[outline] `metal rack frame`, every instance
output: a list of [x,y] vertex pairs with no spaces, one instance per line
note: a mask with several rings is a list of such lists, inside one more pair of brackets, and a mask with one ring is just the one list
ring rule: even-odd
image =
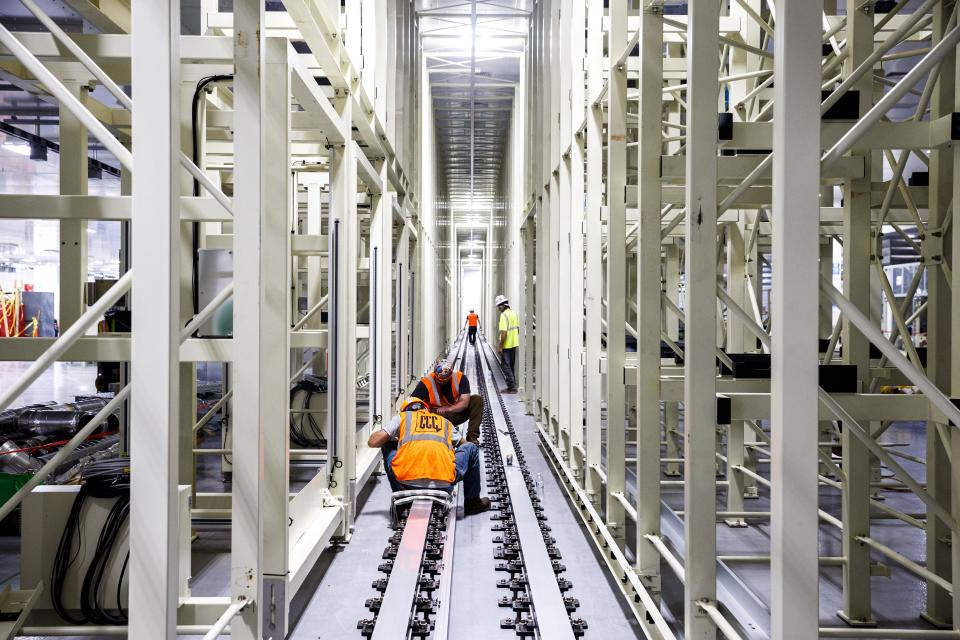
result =
[[[944,126],[956,106],[956,4],[949,1],[899,2],[877,14],[871,1],[775,3],[756,0],[688,4],[688,15],[666,15],[663,1],[622,2],[543,0],[534,6],[527,51],[526,206],[522,212],[525,311],[523,393],[551,458],[648,637],[672,637],[646,623],[645,612],[660,601],[662,559],[685,585],[681,623],[686,637],[803,638],[844,634],[844,629],[818,626],[818,539],[821,521],[842,531],[843,608],[839,615],[863,637],[923,633],[960,637],[960,598],[946,589],[956,563],[956,475],[950,461],[958,436],[954,421],[958,356],[950,258],[958,254],[951,223],[955,193],[953,141]],[[771,591],[769,612],[720,598],[737,565],[717,560],[715,526],[742,527],[755,518],[745,504],[768,486],[772,511],[755,515],[771,523]],[[900,565],[928,582],[926,619],[944,631],[872,629],[870,575],[877,558]],[[930,280],[928,305],[916,315],[902,302],[886,303],[897,330],[889,337],[877,327],[882,294],[892,301],[892,288],[877,260],[883,225],[918,227],[910,242]],[[896,419],[927,422],[927,485],[913,480],[878,436]],[[917,563],[870,538],[871,505],[883,507],[879,515],[927,529],[927,563]],[[901,513],[874,499],[881,465],[925,503],[925,518]],[[747,352],[772,354],[770,381],[717,376],[717,358]],[[857,393],[829,393],[820,387],[816,363],[856,365]],[[686,553],[672,556],[660,487],[684,486],[683,526],[668,528]],[[922,313],[928,321],[926,365],[911,344],[893,344]],[[817,509],[820,486],[841,488],[842,519]],[[929,186],[912,186],[903,174],[908,153],[929,165]],[[920,100],[915,117],[891,122],[887,111],[910,92]],[[820,117],[849,91],[857,116],[847,121]],[[834,241],[843,248],[843,291],[836,291],[830,279]],[[882,63],[911,58],[900,81],[873,73]],[[879,385],[915,385],[922,394],[895,397],[878,393]],[[683,358],[680,367],[661,357],[661,341]],[[840,466],[830,460],[830,442],[843,446]],[[717,486],[726,487],[726,509],[717,510]],[[623,334],[636,338],[636,353],[625,353]],[[730,418],[718,418],[718,402],[729,403]],[[627,521],[635,521],[636,539],[627,540]],[[717,113],[728,120],[721,140]],[[627,471],[636,479],[636,491],[628,491]],[[831,344],[818,358],[818,338]],[[888,181],[881,172],[885,162],[894,174]],[[871,342],[882,354],[871,359]]]
[[[101,34],[1,32],[0,66],[25,84],[39,84],[61,104],[61,192],[59,196],[0,196],[0,218],[52,218],[62,222],[60,339],[11,339],[0,342],[0,359],[37,361],[22,380],[3,391],[4,408],[54,360],[130,362],[132,380],[115,405],[129,397],[132,468],[130,637],[171,638],[178,628],[215,635],[227,628],[235,639],[286,635],[289,603],[324,548],[334,539],[350,541],[358,493],[379,462],[377,452],[366,449],[365,440],[424,363],[445,323],[423,328],[413,300],[440,302],[446,291],[426,287],[422,269],[436,260],[429,200],[420,201],[435,179],[415,123],[423,110],[416,90],[420,77],[415,6],[408,1],[364,0],[341,6],[314,0],[289,0],[283,12],[266,12],[262,2],[237,0],[233,13],[220,13],[216,3],[202,2],[200,36],[180,36],[179,3],[167,0],[89,10],[84,19],[110,30]],[[233,454],[232,492],[194,493],[193,516],[227,519],[232,525],[231,596],[201,599],[178,593],[178,546],[184,526],[176,513],[177,486],[195,483],[195,432],[219,411],[229,411],[234,440],[222,450]],[[306,349],[327,351],[331,358],[313,357],[315,366],[329,373],[327,462],[300,492],[289,494],[289,380],[303,375]],[[120,220],[130,230],[132,267],[110,292],[88,308],[84,299],[86,220]],[[194,317],[190,283],[192,227],[196,222],[198,247],[234,251],[234,284]],[[86,196],[87,129],[121,160],[124,196]],[[227,362],[232,385],[204,418],[196,419],[196,362]],[[136,311],[130,335],[85,335],[87,327],[129,288]],[[199,167],[188,160],[191,130],[190,98],[199,78],[233,74],[201,97]],[[192,330],[232,298],[235,330],[232,338],[195,338]],[[111,108],[87,95],[93,84],[107,84],[123,108]],[[367,401],[357,401],[358,372],[369,378]],[[298,296],[307,297],[309,314],[299,314]],[[96,630],[55,628],[56,632],[88,634]],[[194,179],[204,187],[200,197],[192,196]],[[46,625],[25,620],[34,633]],[[131,101],[119,86],[133,87]],[[396,56],[381,45],[393,42]]]

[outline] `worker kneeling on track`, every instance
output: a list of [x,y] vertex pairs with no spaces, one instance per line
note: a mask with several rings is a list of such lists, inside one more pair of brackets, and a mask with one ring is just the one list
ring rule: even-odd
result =
[[462,439],[458,427],[445,418],[430,411],[428,405],[419,399],[411,397],[404,401],[400,408],[401,413],[393,418],[387,427],[373,433],[368,440],[368,447],[380,448],[384,456],[385,468],[393,491],[416,489],[450,489],[458,480],[463,482],[465,515],[471,515],[487,511],[490,507],[490,499],[479,496],[481,488],[479,447]]
[[412,395],[429,406],[431,411],[446,418],[457,426],[469,420],[466,436],[467,441],[476,444],[480,443],[480,429],[483,413],[483,398],[478,395],[472,395],[468,377],[461,371],[453,371],[451,364],[445,360],[441,360],[434,366],[434,370],[420,380]]

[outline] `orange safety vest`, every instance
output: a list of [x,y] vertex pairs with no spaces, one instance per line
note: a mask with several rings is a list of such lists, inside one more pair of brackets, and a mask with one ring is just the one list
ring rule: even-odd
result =
[[448,401],[440,392],[440,386],[442,383],[436,379],[436,374],[432,372],[421,379],[429,394],[429,405],[434,408],[446,406],[450,406],[458,401],[460,393],[459,390],[460,383],[464,374],[460,371],[454,371],[450,381],[452,394],[452,401]]
[[411,486],[430,487],[453,484],[456,479],[454,444],[452,440],[453,425],[449,420],[425,410],[409,411],[402,413],[400,421],[398,450],[391,464],[392,472],[398,481]]
[[468,326],[473,327],[478,327],[479,316],[475,313],[470,313],[467,317]]

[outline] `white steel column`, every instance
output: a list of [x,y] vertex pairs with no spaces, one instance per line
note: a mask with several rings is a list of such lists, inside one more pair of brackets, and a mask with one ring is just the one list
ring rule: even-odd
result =
[[649,7],[640,11],[640,88],[638,150],[638,200],[639,206],[637,284],[637,371],[636,394],[637,416],[636,506],[637,512],[636,543],[638,572],[652,591],[659,591],[660,554],[644,535],[660,536],[660,423],[660,352],[662,317],[661,290],[661,199],[660,168],[662,141],[662,104],[663,24],[659,7]]
[[[570,198],[572,205],[569,234],[570,279],[570,364],[569,404],[570,408],[568,465],[582,483],[584,428],[583,414],[584,408],[584,219],[585,212],[584,137],[578,133],[572,138],[570,164]],[[573,76],[570,91],[571,109],[570,128],[577,130],[585,118],[585,79],[584,75],[586,16],[585,2],[577,0],[568,4],[571,15],[569,50],[573,53],[569,68]]]
[[[558,187],[554,208],[557,212],[558,276],[554,290],[558,299],[574,282],[571,270],[571,219],[575,205],[571,200],[570,185],[571,181],[570,144],[572,139],[570,94],[571,90],[571,0],[554,0],[554,5],[557,16],[552,26],[558,30],[551,33],[551,40],[555,45],[550,66],[553,85],[559,98],[554,107],[558,112],[559,130],[554,136],[555,159],[557,170],[555,183]],[[569,455],[571,419],[570,389],[571,381],[571,332],[572,318],[567,306],[569,301],[556,300],[557,321],[556,341],[558,349],[558,364],[556,393],[557,405],[553,407],[558,419],[558,445]]]
[[522,379],[522,386],[527,415],[534,415],[535,400],[534,395],[534,338],[535,332],[533,326],[536,299],[534,282],[535,254],[533,246],[533,232],[530,218],[526,218],[524,226],[521,230],[521,237],[523,245],[523,259],[521,265],[524,276],[523,298],[524,302],[522,319],[525,339],[521,353],[524,364],[524,375]]
[[[600,104],[589,104],[586,116],[586,178],[585,243],[586,247],[585,322],[586,383],[585,432],[586,464],[585,485],[594,504],[599,506],[602,487],[598,473],[601,462],[601,437],[602,383],[600,371],[601,355],[602,297],[602,249],[601,208],[603,193],[603,151],[602,147],[603,113]],[[603,0],[587,0],[587,97],[590,102],[597,98],[603,85],[603,38],[602,25],[604,9]]]
[[392,278],[392,226],[394,193],[372,196],[375,200],[370,235],[371,248],[370,253],[370,339],[371,343],[370,354],[371,387],[370,398],[370,420],[374,423],[372,428],[377,429],[377,416],[382,420],[389,420],[392,414],[390,405],[391,365],[391,317],[393,305]]
[[625,492],[625,388],[623,370],[625,359],[626,293],[626,240],[627,106],[627,61],[621,64],[616,60],[628,42],[627,25],[629,3],[625,0],[613,0],[609,6],[608,56],[610,64],[608,76],[607,173],[606,195],[608,208],[607,229],[606,297],[607,303],[606,379],[607,473],[606,523],[622,548],[625,543],[625,511],[617,495]]
[[[944,266],[956,264],[956,244],[960,235],[953,225],[945,222],[951,206],[955,216],[960,173],[957,144],[946,148],[930,150],[928,219],[926,244],[935,229],[944,230],[942,259],[935,258],[936,251],[929,251],[918,268],[927,267],[927,374],[940,389],[954,397],[960,393],[960,338],[957,334],[957,311],[960,307],[960,289],[955,290],[958,277],[956,268],[952,273]],[[956,428],[950,429],[949,445],[941,438],[938,425],[932,421],[926,424],[926,489],[940,504],[948,508],[953,504],[955,518],[960,507],[957,441],[960,435]],[[955,580],[960,579],[960,545],[957,534],[928,508],[926,522],[926,568],[938,575]],[[949,626],[951,617],[954,630],[960,628],[960,589],[954,588],[952,596],[930,579],[927,583],[925,612],[920,616],[938,627]],[[937,82],[932,94],[930,119],[947,116],[956,110],[957,56],[948,55],[940,64]],[[948,20],[954,8],[950,3],[940,3],[934,7],[931,44],[939,43],[948,27]]]
[[[58,320],[61,332],[66,331],[83,312],[85,307],[85,291],[88,271],[87,258],[87,220],[65,219],[60,221],[59,288]],[[62,103],[59,109],[60,131],[59,178],[61,195],[86,195],[88,191],[88,135],[86,127]],[[64,83],[68,90],[84,104],[89,90],[78,81]]]
[[395,365],[397,374],[398,394],[404,390],[410,378],[409,369],[410,365],[409,350],[410,343],[409,328],[409,311],[411,287],[409,286],[410,278],[410,234],[409,225],[405,223],[401,230],[396,252],[397,256],[395,270],[396,302],[394,308],[394,320],[396,328],[397,351],[395,357]]
[[288,463],[289,375],[288,225],[290,189],[289,160],[289,114],[290,96],[287,40],[265,38],[264,5],[253,0],[234,2],[236,75],[234,89],[235,168],[234,225],[234,450],[231,567],[234,599],[254,600],[231,624],[232,637],[249,640],[284,636],[286,629],[288,555],[287,520],[289,485]]
[[818,476],[817,472],[818,416],[818,321],[820,141],[819,85],[820,80],[822,1],[780,2],[776,23],[773,140],[772,272],[771,427],[771,634],[773,638],[803,640],[817,636],[819,620],[818,573]]
[[[664,267],[665,295],[674,305],[679,306],[680,251],[676,240],[669,240],[664,249],[665,258]],[[679,431],[679,403],[675,401],[666,401],[664,405],[664,432],[666,443],[666,457],[673,459],[681,458],[682,450],[681,437]],[[669,310],[665,310],[662,315],[667,336],[675,343],[679,338],[679,318]],[[676,462],[666,463],[664,472],[667,477],[680,477],[680,465]]]
[[687,95],[686,218],[685,347],[684,423],[685,439],[684,463],[685,553],[685,637],[689,640],[712,640],[717,636],[714,624],[698,605],[700,601],[714,601],[716,596],[715,471],[716,421],[716,377],[717,201],[716,197],[718,132],[717,128],[719,4],[715,2],[693,2],[689,10],[687,61]]
[[545,243],[548,257],[547,268],[544,273],[545,287],[548,296],[547,305],[544,309],[549,311],[540,320],[545,321],[547,332],[546,345],[549,349],[548,368],[542,373],[548,392],[547,397],[546,426],[555,439],[559,440],[560,399],[560,350],[563,321],[560,316],[559,293],[559,280],[561,276],[560,244],[561,240],[561,211],[559,179],[560,139],[558,131],[560,120],[560,76],[558,72],[560,52],[560,33],[559,24],[560,0],[540,0],[543,5],[543,19],[541,73],[543,83],[542,96],[544,106],[543,115],[544,121],[552,124],[544,130],[543,151],[544,186],[543,212],[546,225]]
[[[356,146],[348,139],[344,145],[334,145],[331,151],[330,187],[330,208],[328,238],[329,269],[328,304],[330,359],[330,374],[328,378],[328,412],[330,429],[334,436],[334,448],[329,455],[332,479],[331,492],[345,502],[345,518],[339,534],[349,538],[355,514],[356,450],[356,377],[357,269],[358,265],[357,171]],[[345,131],[350,131],[352,126],[352,102],[348,97],[343,100],[341,111]],[[420,314],[417,319],[425,319],[426,314]]]
[[[856,625],[873,624],[870,606],[870,548],[857,541],[857,536],[870,536],[870,478],[871,455],[868,450],[847,428],[842,433],[842,467],[846,474],[843,490],[843,554],[847,560],[844,569],[843,593],[844,601],[841,617],[849,623]],[[853,154],[865,161],[865,178],[844,180],[843,217],[843,293],[863,312],[870,316],[871,204],[871,172],[870,153]],[[848,76],[874,51],[873,14],[864,12],[857,0],[847,0],[847,29],[849,54],[844,69],[844,75]],[[857,365],[861,390],[867,389],[869,382],[869,343],[844,316],[842,338],[844,363]],[[873,103],[873,74],[867,74],[853,88],[860,90],[859,113],[863,116]]]
[[133,114],[134,162],[143,169],[133,174],[133,225],[132,254],[137,308],[132,329],[131,469],[129,620],[129,637],[147,639],[176,637],[179,567],[178,546],[180,521],[177,483],[178,467],[179,310],[179,240],[180,236],[179,165],[179,43],[180,27],[179,2],[159,0],[133,5],[132,76],[136,88]]

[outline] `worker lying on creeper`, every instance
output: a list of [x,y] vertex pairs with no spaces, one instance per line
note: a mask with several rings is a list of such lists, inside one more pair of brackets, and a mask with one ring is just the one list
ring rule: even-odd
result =
[[410,397],[402,403],[399,415],[394,417],[388,425],[370,436],[367,446],[381,449],[387,474],[393,491],[413,489],[447,489],[459,481],[463,481],[464,513],[470,515],[481,513],[490,509],[490,499],[480,496],[481,485],[479,447],[461,438],[460,429],[445,418],[430,411],[428,406],[421,399]]
[[425,402],[432,411],[446,418],[458,426],[469,420],[466,436],[467,441],[476,444],[480,443],[480,429],[483,413],[483,398],[478,395],[472,395],[468,378],[460,371],[454,372],[450,363],[442,359],[428,375],[422,378],[413,392],[412,396]]

